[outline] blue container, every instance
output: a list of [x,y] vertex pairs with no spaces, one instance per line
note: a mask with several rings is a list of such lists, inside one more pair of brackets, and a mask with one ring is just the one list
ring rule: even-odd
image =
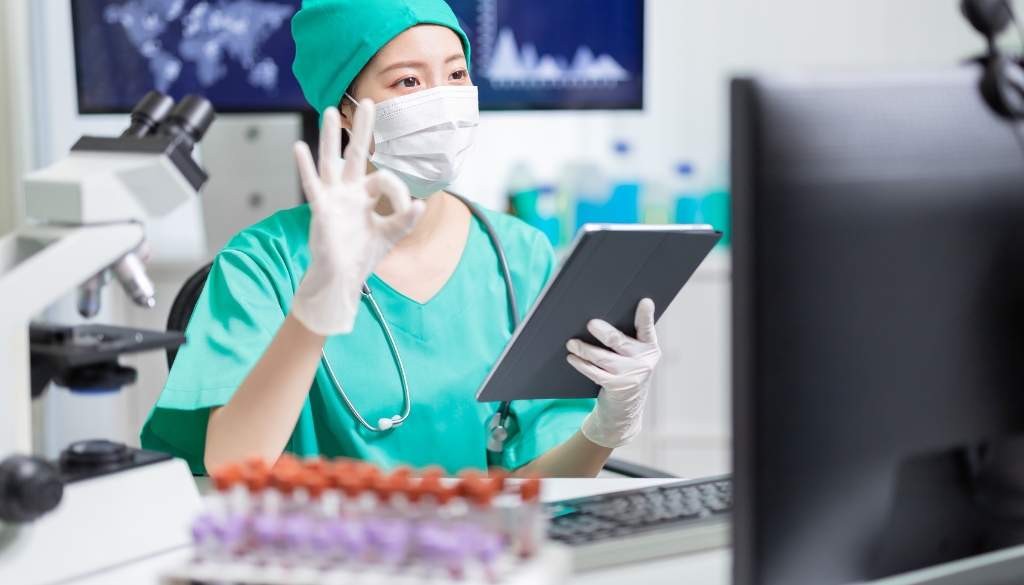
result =
[[576,213],[576,226],[577,230],[585,224],[590,223],[638,223],[638,204],[640,188],[638,184],[620,184],[615,187],[610,198],[606,203],[598,204],[582,201],[578,201]]

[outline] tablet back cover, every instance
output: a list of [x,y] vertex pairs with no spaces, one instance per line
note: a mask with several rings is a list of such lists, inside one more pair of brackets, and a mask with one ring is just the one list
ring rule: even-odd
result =
[[635,337],[634,314],[640,299],[650,298],[654,301],[658,320],[723,234],[708,227],[689,226],[589,225],[584,227],[575,244],[516,332],[476,395],[479,402],[536,399],[595,398],[600,388],[568,364],[565,343],[573,337],[602,347],[585,328],[589,319],[604,319],[631,337]]

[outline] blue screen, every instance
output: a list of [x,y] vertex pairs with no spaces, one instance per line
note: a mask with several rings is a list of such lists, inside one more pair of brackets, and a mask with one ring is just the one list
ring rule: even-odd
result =
[[[152,88],[178,99],[189,93],[204,95],[222,112],[300,111],[310,109],[291,71],[295,51],[290,32],[290,18],[299,8],[302,0],[71,0],[80,113],[126,113]],[[643,0],[448,0],[473,44],[472,77],[480,89],[481,109],[614,109],[642,107],[643,45]]]
[[300,8],[300,0],[247,0],[225,1],[179,0],[72,0],[80,113],[127,112],[152,88],[178,99],[191,92],[208,97],[218,111],[294,111],[309,108],[291,71],[295,51],[290,28],[291,16]]
[[480,91],[481,108],[487,109],[642,109],[643,65],[643,0],[448,0],[470,38],[472,46],[472,76]]

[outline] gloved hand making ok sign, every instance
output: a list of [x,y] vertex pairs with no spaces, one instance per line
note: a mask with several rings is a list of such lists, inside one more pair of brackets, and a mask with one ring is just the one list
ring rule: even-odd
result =
[[[372,136],[374,103],[365,98],[355,110],[350,142],[346,150],[344,171],[340,156],[340,114],[336,108],[328,108],[323,115],[320,148],[320,168],[318,173],[308,146],[302,142],[296,142],[294,149],[302,183],[311,211],[309,246],[312,259],[296,291],[291,309],[296,318],[311,331],[326,336],[351,332],[358,309],[362,285],[395,244],[411,231],[425,208],[424,202],[412,199],[405,183],[389,171],[381,170],[366,176],[368,149]],[[381,196],[388,196],[393,213],[382,217],[375,209]]]
[[594,410],[585,418],[581,429],[584,436],[595,444],[609,448],[618,448],[632,441],[640,433],[643,408],[648,394],[653,370],[661,356],[654,322],[655,304],[649,299],[642,299],[635,312],[636,339],[630,338],[607,322],[594,319],[586,325],[589,332],[612,351],[594,346],[573,338],[566,344],[570,354],[567,359],[570,364],[601,387]]

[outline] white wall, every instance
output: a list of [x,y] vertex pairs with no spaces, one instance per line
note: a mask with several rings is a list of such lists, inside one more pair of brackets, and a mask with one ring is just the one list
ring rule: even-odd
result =
[[[636,148],[635,171],[649,180],[661,180],[678,161],[692,161],[703,184],[724,184],[727,178],[727,96],[729,76],[765,68],[953,64],[981,50],[983,44],[958,13],[959,0],[648,0],[644,112],[554,112],[485,114],[473,163],[458,185],[460,191],[493,208],[503,208],[506,185],[513,165],[526,163],[540,182],[555,182],[567,162],[585,160],[611,165],[613,142],[624,139]],[[693,477],[729,470],[729,255],[721,253],[702,268],[659,323],[665,356],[657,378],[642,438],[619,454]],[[37,158],[42,165],[61,157],[81,134],[117,134],[126,123],[123,116],[78,116],[76,110],[71,32],[66,0],[31,0],[42,34],[36,41],[36,102],[42,115],[36,116]],[[167,374],[158,353],[139,359],[141,384],[117,408],[128,419],[118,423],[116,432],[134,439]],[[156,312],[142,316],[127,310],[122,319],[157,327],[162,323],[170,297],[191,267],[188,263],[155,270],[164,298]]]
[[31,148],[33,135],[30,121],[32,113],[30,97],[30,61],[25,57],[28,53],[28,6],[25,0],[12,0],[0,4],[0,234],[5,234],[15,227],[21,212],[20,197],[21,175],[35,163]]

